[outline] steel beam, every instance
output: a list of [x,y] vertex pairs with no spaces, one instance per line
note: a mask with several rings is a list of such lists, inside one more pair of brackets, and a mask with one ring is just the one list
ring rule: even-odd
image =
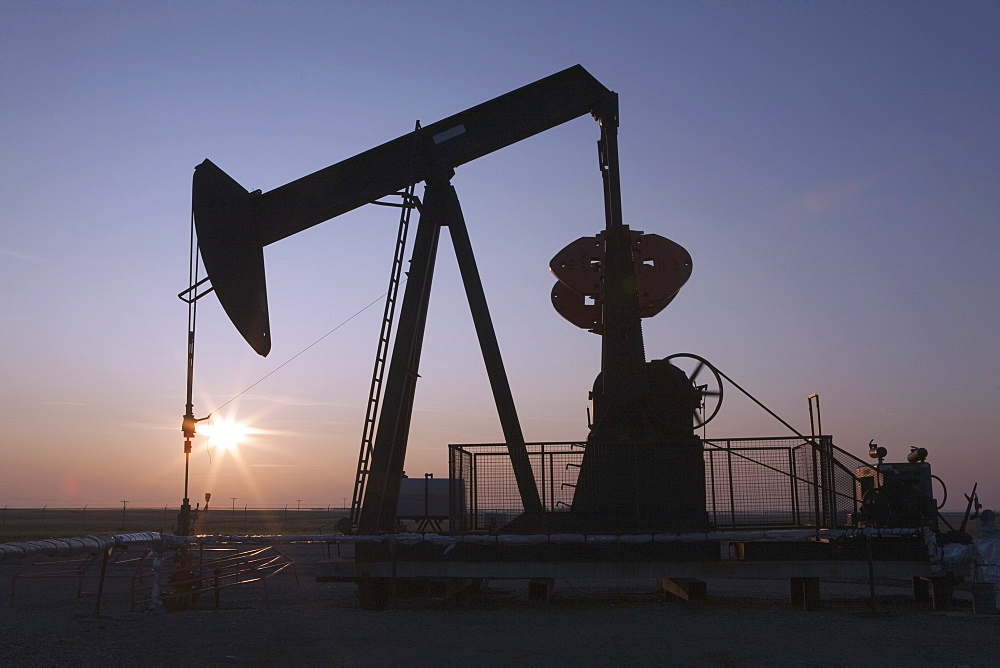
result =
[[612,93],[579,64],[412,132],[261,195],[258,204],[260,242],[267,245],[433,176],[441,167],[454,168],[588,113]]
[[485,364],[523,507],[526,512],[539,513],[543,510],[538,490],[529,460],[525,443],[482,284],[461,207],[454,189],[450,185],[441,193],[450,200],[451,217],[448,224]]
[[394,522],[412,413],[423,338],[442,217],[442,211],[430,188],[426,193],[418,224],[396,336],[386,380],[381,413],[374,441],[363,505],[358,529],[362,533],[382,533],[390,530]]

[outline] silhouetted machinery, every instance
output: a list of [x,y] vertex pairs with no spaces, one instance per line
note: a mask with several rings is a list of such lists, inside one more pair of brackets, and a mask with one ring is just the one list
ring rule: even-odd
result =
[[928,452],[925,448],[912,448],[905,462],[887,463],[883,461],[887,453],[886,449],[870,442],[870,456],[878,461],[875,467],[860,467],[856,472],[856,497],[860,507],[858,513],[850,519],[860,526],[877,527],[919,527],[928,526],[938,530],[938,507],[933,491],[931,466],[926,460]]
[[[691,258],[682,247],[660,236],[630,230],[622,221],[617,138],[618,98],[580,66],[575,66],[403,136],[266,193],[247,191],[208,159],[196,168],[193,184],[193,209],[202,259],[217,296],[235,326],[255,351],[267,356],[271,343],[262,247],[359,207],[424,182],[419,221],[370,460],[364,456],[357,475],[364,493],[355,528],[362,533],[390,532],[395,518],[438,238],[442,227],[451,233],[524,511],[510,526],[511,531],[544,528],[606,531],[701,530],[706,527],[704,461],[695,423],[712,418],[698,414],[711,392],[695,381],[699,372],[712,367],[700,358],[691,378],[668,358],[646,362],[640,318],[655,316],[672,300],[691,273]],[[552,260],[551,269],[558,281],[552,292],[553,305],[568,321],[602,336],[601,371],[594,383],[592,425],[570,513],[544,513],[530,464],[457,194],[450,182],[458,166],[587,113],[600,123],[599,162],[604,185],[605,230],[571,243]]]

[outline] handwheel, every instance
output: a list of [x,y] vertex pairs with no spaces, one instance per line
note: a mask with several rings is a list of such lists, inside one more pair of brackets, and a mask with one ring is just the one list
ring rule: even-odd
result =
[[[678,353],[664,358],[669,362],[684,371],[700,396],[700,406],[695,412],[695,419],[694,430],[702,427],[714,418],[720,409],[723,397],[723,385],[722,378],[719,372],[711,363],[699,356],[687,353]],[[699,377],[706,369],[712,373],[704,374],[704,378],[699,382]]]

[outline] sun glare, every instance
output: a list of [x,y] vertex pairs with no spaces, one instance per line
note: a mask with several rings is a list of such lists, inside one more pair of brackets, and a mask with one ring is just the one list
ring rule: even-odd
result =
[[214,446],[222,450],[230,450],[235,448],[246,439],[246,437],[252,434],[254,430],[246,425],[227,419],[221,419],[201,428],[202,432],[209,437],[209,445]]

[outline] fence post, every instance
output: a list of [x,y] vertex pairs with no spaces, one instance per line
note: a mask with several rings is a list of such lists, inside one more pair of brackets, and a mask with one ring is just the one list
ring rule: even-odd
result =
[[94,618],[99,617],[100,613],[103,595],[103,589],[105,581],[106,569],[109,556],[113,549],[106,549],[103,554],[102,559],[98,587],[96,595],[96,600],[94,612]]
[[818,462],[818,447],[813,439],[809,440],[812,455],[813,491],[813,498],[815,517],[815,525],[818,529],[821,525],[821,507],[820,486]]
[[798,475],[798,471],[796,463],[796,452],[797,448],[789,447],[788,451],[789,455],[789,465],[791,489],[792,507],[792,520],[794,525],[798,526],[801,522],[799,502]]
[[707,454],[709,473],[708,478],[711,482],[710,490],[711,494],[712,520],[711,519],[712,524],[717,524],[717,520],[718,514],[716,500],[716,483],[714,466],[715,460],[714,454],[710,449],[706,448],[703,453],[703,457]]
[[727,439],[727,461],[729,497],[730,515],[730,527],[735,529],[736,525],[734,489],[732,451],[732,442]]

